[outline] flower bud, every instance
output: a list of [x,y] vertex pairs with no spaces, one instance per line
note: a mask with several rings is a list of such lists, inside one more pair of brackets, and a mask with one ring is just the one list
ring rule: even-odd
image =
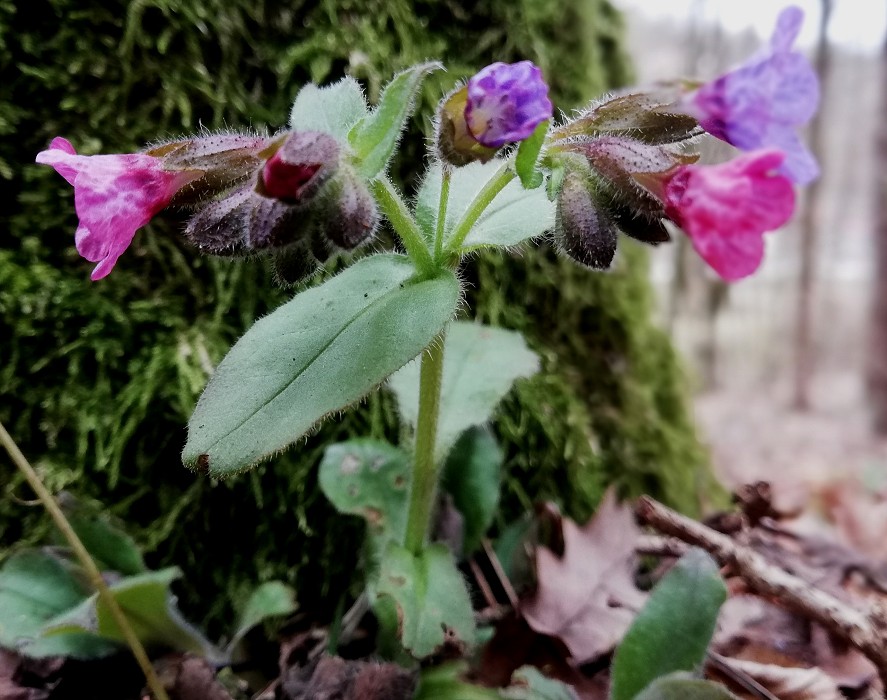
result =
[[331,190],[333,190],[334,204],[327,209],[322,223],[325,236],[336,247],[347,250],[353,249],[370,239],[378,223],[378,214],[374,199],[363,182],[352,172],[343,170],[341,177],[331,184]]
[[259,183],[258,191],[265,196],[291,203],[303,202],[317,195],[323,186],[338,169],[340,157],[340,150],[337,142],[333,137],[320,132],[308,131],[290,132],[279,145],[275,144],[261,153],[268,158],[264,165]]
[[437,136],[436,140],[439,157],[446,163],[459,167],[463,166],[475,161],[486,162],[494,157],[498,149],[485,146],[477,141],[469,130],[464,116],[467,103],[467,88],[463,86],[449,95],[443,102],[438,113]]
[[220,193],[243,184],[250,180],[264,161],[262,153],[271,143],[271,138],[247,134],[223,133],[166,143],[148,150],[146,154],[159,158],[168,171],[199,170],[203,174],[177,193],[170,205],[174,207],[194,207],[210,199],[216,198]]
[[292,286],[306,279],[315,273],[320,266],[321,262],[305,244],[301,242],[280,249],[274,253],[273,262],[274,279],[279,286],[286,287]]
[[453,92],[444,100],[439,111],[437,142],[439,154],[444,161],[459,167],[475,160],[487,161],[503,146],[521,141],[529,137],[541,123],[551,118],[553,110],[548,94],[548,87],[542,78],[540,69],[528,60],[513,64],[493,63],[468,80],[467,85]]
[[568,170],[565,175],[562,187],[557,201],[555,231],[555,238],[562,250],[570,257],[581,264],[594,269],[603,270],[609,268],[615,255],[617,244],[617,229],[615,223],[596,203],[592,190],[592,184],[584,173],[574,170]]
[[203,252],[220,255],[238,255],[289,246],[296,242],[309,240],[330,213],[336,190],[330,181],[340,169],[340,148],[333,138],[320,132],[291,132],[262,150],[259,155],[267,159],[256,164],[250,180],[222,197],[205,204],[192,218],[186,227],[185,236]]

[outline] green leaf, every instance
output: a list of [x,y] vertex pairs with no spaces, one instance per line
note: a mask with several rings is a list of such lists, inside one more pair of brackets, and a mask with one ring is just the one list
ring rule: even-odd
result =
[[239,617],[237,628],[228,648],[232,650],[248,631],[268,619],[290,615],[298,609],[294,590],[282,582],[277,580],[264,583],[256,587],[248,599]]
[[723,686],[712,682],[694,678],[690,674],[676,673],[655,681],[634,698],[634,700],[739,700]]
[[548,129],[549,121],[547,120],[537,126],[532,135],[520,143],[515,160],[515,169],[522,184],[525,189],[534,189],[540,186],[543,180],[543,175],[537,166],[540,154]]
[[378,255],[362,259],[322,285],[307,290],[256,323],[238,342],[215,370],[189,422],[188,440],[183,453],[184,463],[218,476],[245,469],[291,444],[331,412],[342,410],[357,401],[427,347],[452,316],[459,299],[459,284],[453,272],[444,269],[437,277],[417,281],[414,268],[406,256]]
[[[148,646],[158,645],[185,652],[193,652],[206,657],[212,661],[222,661],[222,655],[189,623],[185,621],[175,604],[175,599],[170,590],[171,582],[182,575],[177,568],[173,567],[125,578],[110,587],[111,593],[126,616],[138,639]],[[72,609],[47,621],[43,628],[43,635],[50,640],[54,635],[81,632],[92,633],[109,640],[123,643],[125,639],[105,601],[96,593]]]
[[482,538],[491,525],[499,502],[500,476],[504,455],[491,431],[486,426],[474,426],[465,431],[456,442],[448,456],[443,473],[443,488],[451,494],[454,504],[464,518],[464,552],[472,552],[479,546]]
[[10,648],[30,657],[65,656],[87,659],[109,655],[119,649],[118,645],[90,634],[77,633],[41,638],[41,630],[47,621],[79,605],[89,593],[83,582],[72,574],[71,569],[55,556],[40,550],[28,549],[13,554],[0,569],[0,647]]
[[319,468],[319,481],[321,490],[340,513],[358,515],[366,519],[371,532],[376,536],[403,542],[406,525],[410,479],[410,456],[402,450],[385,442],[371,439],[356,439],[327,447]]
[[396,147],[398,141],[408,119],[413,111],[417,94],[426,75],[443,67],[438,62],[431,62],[414,66],[398,74],[383,89],[378,106],[370,113],[353,126],[348,135],[349,140],[358,160],[358,169],[361,175],[368,180],[377,177],[384,170]]
[[726,598],[726,588],[719,574],[717,565],[705,551],[692,548],[657,584],[616,651],[612,667],[612,700],[630,700],[655,679],[676,671],[691,671],[702,666],[713,633],[720,608]]
[[428,657],[440,649],[446,640],[472,645],[475,633],[472,607],[465,584],[447,548],[439,544],[432,545],[416,556],[397,544],[390,543],[381,561],[376,593],[381,603],[389,599],[397,606],[402,646],[418,659]]
[[320,131],[334,136],[340,143],[347,144],[348,133],[355,123],[364,118],[368,111],[362,88],[357,81],[350,77],[346,77],[324,88],[313,84],[307,84],[299,91],[291,110],[289,122],[290,128],[301,131]]
[[141,552],[133,539],[123,531],[111,523],[108,518],[88,513],[84,507],[69,495],[65,494],[61,500],[67,519],[86,548],[103,571],[113,571],[126,576],[142,573],[147,570]]
[[417,688],[413,700],[501,700],[501,695],[496,690],[467,683],[463,678],[468,669],[464,662],[456,662],[426,668],[421,671]]
[[[462,251],[489,246],[513,246],[544,233],[553,228],[555,220],[555,207],[542,189],[527,190],[516,179],[505,186],[470,231],[462,245]],[[476,162],[453,170],[452,175],[444,231],[444,244],[448,241],[455,227],[485,183],[494,176],[502,164],[499,159],[483,164]],[[417,197],[416,218],[427,241],[434,241],[442,177],[441,165],[434,165],[427,171]]]
[[[539,368],[538,356],[528,348],[522,336],[516,332],[469,322],[452,323],[446,337],[444,364],[436,452],[438,460],[444,458],[456,440],[467,428],[487,422],[500,400],[507,394],[516,379],[533,375]],[[390,378],[389,385],[397,397],[401,417],[414,428],[418,415],[419,362],[412,362]]]
[[538,669],[531,666],[523,666],[515,671],[512,677],[510,686],[501,691],[501,697],[510,700],[576,700],[577,695],[570,687],[559,681],[545,677]]

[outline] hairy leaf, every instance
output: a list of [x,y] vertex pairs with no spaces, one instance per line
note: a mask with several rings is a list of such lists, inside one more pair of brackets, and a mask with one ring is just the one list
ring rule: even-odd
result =
[[319,286],[306,290],[255,324],[238,342],[218,366],[192,414],[183,459],[185,464],[218,476],[245,469],[294,442],[328,414],[355,403],[425,348],[453,315],[458,301],[460,285],[452,271],[442,271],[438,277],[417,280],[410,260],[400,255],[378,255],[365,258]]
[[531,136],[520,143],[515,160],[515,169],[522,184],[525,189],[534,189],[540,186],[543,180],[543,175],[537,166],[541,150],[545,140],[549,124],[548,120],[538,125]]
[[268,619],[290,615],[298,609],[294,589],[280,581],[268,581],[256,587],[248,599],[240,614],[236,630],[228,647],[232,650],[248,631]]
[[435,61],[414,66],[396,75],[382,92],[378,106],[371,113],[364,117],[352,127],[348,135],[349,140],[358,160],[358,170],[364,178],[371,179],[383,172],[395,149],[401,134],[414,108],[417,94],[426,75],[443,67]]
[[380,600],[391,599],[397,609],[402,646],[419,659],[429,656],[442,648],[444,642],[473,644],[475,632],[472,607],[465,584],[448,550],[441,544],[431,545],[418,556],[391,542],[388,547],[381,562],[376,592]]
[[679,672],[655,681],[638,695],[633,696],[633,700],[739,700],[722,685],[708,681],[694,678],[689,674]]
[[481,539],[492,523],[499,501],[501,469],[504,457],[503,453],[491,431],[486,426],[475,426],[465,431],[456,442],[448,456],[443,473],[443,487],[452,496],[454,504],[464,518],[464,537],[463,548],[466,553],[475,550],[480,544]]
[[289,124],[292,129],[302,131],[321,131],[332,135],[341,143],[347,143],[348,133],[353,126],[368,113],[362,89],[357,81],[350,77],[345,77],[337,82],[324,87],[311,84],[306,85],[299,91],[291,110]]
[[[170,589],[172,581],[181,576],[181,571],[173,567],[125,578],[110,586],[111,593],[122,610],[139,640],[149,646],[158,645],[181,651],[196,653],[215,661],[221,661],[223,657],[203,636],[199,631],[184,619],[176,606],[176,600]],[[124,636],[105,601],[96,593],[72,609],[47,621],[43,628],[43,635],[50,639],[54,635],[82,632],[91,633],[115,642],[125,642]]]
[[369,439],[357,439],[327,446],[319,468],[319,482],[322,491],[340,513],[358,515],[365,518],[372,533],[399,542],[403,540],[406,525],[410,478],[410,456],[402,450],[386,442]]
[[617,649],[612,666],[612,700],[630,700],[655,679],[677,671],[693,671],[701,668],[714,630],[720,608],[726,598],[726,587],[719,575],[717,565],[707,553],[700,549],[691,549],[658,583]]
[[0,569],[0,646],[13,649],[28,657],[68,656],[84,659],[106,656],[118,650],[118,645],[109,640],[102,639],[92,634],[76,632],[47,638],[41,638],[41,630],[47,621],[79,605],[89,593],[83,582],[72,574],[71,569],[55,556],[42,550],[28,549],[13,554]]

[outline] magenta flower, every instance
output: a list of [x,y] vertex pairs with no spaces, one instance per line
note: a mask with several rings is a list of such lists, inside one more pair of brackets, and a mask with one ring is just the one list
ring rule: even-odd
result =
[[796,130],[811,119],[817,108],[819,100],[819,86],[816,74],[806,57],[791,49],[803,22],[803,11],[797,7],[787,7],[780,15],[767,52],[751,59],[744,65],[703,86],[689,97],[684,105],[707,132],[743,150],[775,147],[787,154],[780,171],[798,184],[804,184],[819,176],[817,161],[799,139]]
[[530,136],[539,124],[551,118],[554,110],[548,96],[548,87],[541,76],[541,70],[530,61],[523,61],[514,64],[494,63],[484,68],[469,80],[467,86],[467,101],[464,113],[469,132],[481,144],[489,148],[496,148],[523,140]]
[[175,194],[183,187],[203,174],[201,170],[164,171],[163,162],[160,158],[141,153],[87,156],[77,155],[75,149],[65,138],[56,137],[48,148],[37,155],[36,162],[50,165],[75,188],[75,208],[79,218],[79,226],[75,235],[76,247],[81,256],[90,261],[98,263],[91,274],[91,280],[101,279],[110,273],[119,257],[132,242],[135,232],[169,204]]
[[755,273],[763,258],[764,250],[763,233],[774,230],[785,224],[793,213],[795,198],[793,186],[789,179],[778,171],[784,160],[784,154],[776,150],[763,150],[743,155],[727,163],[711,166],[680,165],[664,180],[662,193],[666,215],[686,232],[698,254],[725,280],[734,281]]

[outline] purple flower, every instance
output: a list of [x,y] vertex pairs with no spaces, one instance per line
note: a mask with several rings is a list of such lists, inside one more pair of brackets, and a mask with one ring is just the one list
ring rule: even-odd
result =
[[542,78],[541,70],[530,61],[523,61],[514,64],[494,63],[483,69],[469,80],[467,86],[467,101],[464,114],[469,132],[481,144],[489,148],[496,148],[523,140],[530,136],[539,124],[551,118],[554,110],[548,96],[548,87]]
[[158,213],[167,206],[180,189],[204,174],[201,170],[165,171],[162,159],[144,153],[86,156],[78,155],[72,145],[64,138],[56,137],[48,148],[37,155],[36,162],[51,166],[75,188],[75,207],[80,221],[75,236],[76,247],[81,256],[89,261],[98,263],[90,277],[95,281],[109,274],[120,256],[130,245],[137,229],[145,225]]
[[688,98],[685,106],[699,121],[702,128],[712,135],[746,151],[762,148],[777,148],[785,153],[786,157],[780,171],[796,183],[805,184],[819,176],[817,161],[797,136],[796,129],[810,120],[817,108],[819,100],[819,86],[816,74],[806,57],[791,49],[803,22],[803,10],[793,6],[782,11],[767,50],[740,67],[703,86]]

